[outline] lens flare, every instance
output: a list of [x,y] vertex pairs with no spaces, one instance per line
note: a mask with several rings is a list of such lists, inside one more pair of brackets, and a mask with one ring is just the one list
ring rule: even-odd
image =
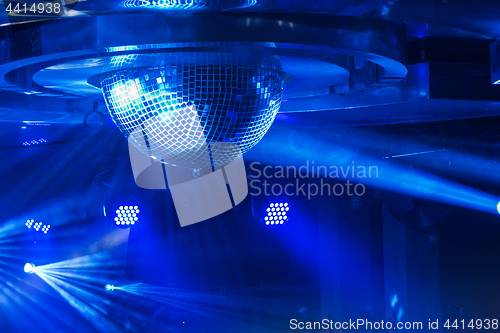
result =
[[26,263],[24,267],[24,272],[30,274],[34,273],[35,271],[35,265],[31,263]]

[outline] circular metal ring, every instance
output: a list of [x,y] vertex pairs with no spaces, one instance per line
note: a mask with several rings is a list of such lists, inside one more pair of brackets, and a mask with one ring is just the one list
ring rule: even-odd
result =
[[[106,119],[105,115],[101,112],[96,110],[92,110],[85,115],[84,120],[84,125],[86,128],[88,130],[92,132],[100,132],[105,127],[106,123]],[[102,121],[102,125],[97,129],[93,129],[88,123],[88,118],[94,113],[99,115],[101,117]]]

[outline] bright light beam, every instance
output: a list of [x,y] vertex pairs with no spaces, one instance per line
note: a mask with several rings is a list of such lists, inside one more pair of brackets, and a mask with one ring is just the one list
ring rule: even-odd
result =
[[65,290],[61,287],[51,278],[47,275],[37,271],[37,275],[42,279],[56,291],[72,306],[79,311],[82,316],[89,322],[92,323],[97,330],[104,332],[112,331],[114,329],[111,321],[99,311],[87,303],[83,301],[69,292]]
[[[408,168],[388,160],[382,160],[372,157],[365,153],[355,153],[353,148],[327,142],[313,133],[293,131],[279,131],[279,137],[270,136],[269,142],[259,144],[264,150],[273,152],[268,154],[264,153],[259,148],[259,163],[274,165],[276,160],[280,160],[287,165],[292,166],[297,164],[297,156],[303,156],[309,161],[314,161],[316,166],[343,166],[344,168],[362,166],[368,170],[369,166],[376,167],[377,174],[361,178],[357,174],[357,170],[352,177],[352,168],[344,175],[339,172],[341,178],[425,199],[437,201],[485,212],[497,214],[497,206],[500,200],[497,196],[454,182],[435,175],[414,169],[409,170]],[[315,173],[313,177],[324,176],[329,176],[321,169],[319,173]],[[285,142],[290,149],[282,149]],[[355,159],[356,164],[351,163]]]
[[117,311],[133,315],[139,320],[144,322],[149,319],[147,315],[140,313],[137,309],[127,307],[128,304],[136,304],[131,302],[129,294],[119,295],[113,295],[112,300],[103,288],[104,281],[118,281],[123,274],[124,260],[111,260],[116,257],[110,251],[106,251],[80,257],[56,263],[36,267],[35,273],[58,293],[92,325],[99,331],[107,332],[116,329],[115,325],[110,319]]
[[[257,312],[263,314],[258,316],[263,319],[259,324],[263,327],[268,328],[281,325],[277,321],[272,319],[265,315],[265,313],[275,313],[279,312],[283,313],[292,312],[303,305],[301,300],[290,300],[284,305],[282,299],[263,297],[265,298],[242,296],[229,296],[225,295],[197,293],[170,289],[171,288],[157,287],[140,283],[136,283],[131,285],[126,285],[114,288],[116,289],[168,305],[182,311],[194,314],[196,318],[206,318],[217,321],[220,324],[231,317],[229,325],[240,325],[247,329],[239,329],[235,328],[235,331],[247,331],[251,328],[245,325],[252,322]],[[256,327],[251,327],[253,332]]]

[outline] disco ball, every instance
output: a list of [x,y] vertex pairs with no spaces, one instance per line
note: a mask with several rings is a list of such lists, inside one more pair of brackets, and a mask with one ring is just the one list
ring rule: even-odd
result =
[[[217,168],[230,162],[241,154],[246,152],[260,141],[271,125],[280,107],[285,74],[277,56],[230,53],[197,52],[186,53],[179,53],[129,55],[113,57],[101,76],[101,88],[111,116],[120,130],[139,150],[164,163],[194,169],[201,169],[207,167]],[[207,149],[211,158],[207,161]]]

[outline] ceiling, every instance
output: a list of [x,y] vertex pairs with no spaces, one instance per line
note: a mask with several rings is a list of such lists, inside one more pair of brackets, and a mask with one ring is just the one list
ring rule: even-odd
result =
[[[66,1],[68,11],[59,17],[35,14],[27,16],[0,14],[0,123],[3,128],[2,149],[13,149],[22,145],[24,137],[52,136],[52,143],[75,139],[67,132],[58,138],[53,129],[66,126],[78,128],[82,135],[89,131],[83,125],[86,114],[89,127],[99,128],[104,120],[93,111],[102,112],[107,123],[102,128],[114,128],[98,88],[90,84],[92,76],[98,75],[110,55],[127,52],[127,45],[135,45],[145,53],[151,47],[162,49],[187,47],[184,42],[196,42],[198,47],[216,47],[205,43],[216,43],[218,49],[252,52],[274,52],[279,55],[290,79],[284,90],[284,100],[278,117],[270,132],[313,130],[320,139],[336,132],[341,139],[348,133],[358,133],[360,128],[390,136],[406,124],[418,129],[407,141],[421,143],[440,134],[420,135],[424,130],[436,128],[435,121],[453,127],[454,122],[467,120],[468,130],[477,134],[484,129],[485,123],[494,124],[500,114],[500,86],[491,85],[490,46],[500,34],[500,9],[495,0],[466,1],[462,0],[350,0],[340,1],[320,0],[312,2],[276,0],[185,1],[181,7],[156,8],[145,1]],[[393,155],[382,140],[375,140],[380,151],[378,158]],[[446,149],[449,138],[461,135],[459,131],[441,137],[441,141],[431,144]],[[486,146],[496,142],[495,135],[489,135]],[[400,151],[412,152],[417,148],[408,146]],[[495,153],[488,151],[482,156],[486,158]],[[261,152],[269,141],[263,140]]]

